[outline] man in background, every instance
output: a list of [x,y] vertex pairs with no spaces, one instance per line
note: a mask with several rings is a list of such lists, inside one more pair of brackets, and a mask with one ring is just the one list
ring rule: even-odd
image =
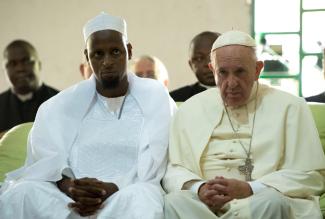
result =
[[155,79],[161,82],[167,87],[168,85],[168,73],[166,68],[164,64],[157,58],[153,56],[145,55],[142,56],[136,59],[132,67],[134,72],[138,77],[149,78]]
[[3,132],[17,125],[22,123],[34,121],[39,106],[45,101],[58,93],[58,90],[48,86],[40,80],[39,75],[41,68],[41,63],[36,50],[29,42],[22,40],[15,40],[6,47],[4,51],[4,65],[6,73],[10,83],[10,88],[6,91],[0,94],[0,132]]
[[210,60],[210,52],[213,42],[221,35],[216,32],[205,31],[195,36],[190,43],[189,52],[189,60],[188,62],[191,69],[195,75],[198,81],[196,83],[179,88],[170,92],[171,97],[177,102],[183,102],[194,95],[206,90],[207,89],[216,86],[212,71],[209,69],[208,64]]

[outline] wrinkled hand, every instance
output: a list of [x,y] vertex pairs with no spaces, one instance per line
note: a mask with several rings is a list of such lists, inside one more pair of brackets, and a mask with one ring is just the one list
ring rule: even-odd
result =
[[101,207],[103,202],[110,196],[118,190],[118,188],[115,184],[111,183],[106,183],[93,178],[85,178],[73,180],[65,178],[65,179],[60,180],[57,184],[60,190],[66,194],[70,197],[76,202],[72,203],[69,203],[69,207],[73,209],[82,216],[89,216],[95,214]]
[[229,196],[225,195],[221,193],[213,187],[215,185],[211,183],[206,183],[200,187],[198,194],[199,198],[199,199],[209,207],[211,211],[212,211],[215,213],[223,207],[223,205],[232,200],[233,199]]
[[253,193],[251,188],[249,184],[245,181],[238,180],[236,179],[228,179],[221,177],[215,177],[215,179],[213,179],[207,182],[207,183],[210,187],[210,188],[215,190],[220,194],[231,197],[231,199],[240,199],[248,197],[252,195]]
[[221,177],[217,177],[214,179],[210,180],[201,187],[198,194],[201,201],[207,205],[212,211],[216,213],[218,211],[228,202],[234,199],[238,199],[245,198],[253,194],[250,186],[247,182],[234,179],[228,179]]

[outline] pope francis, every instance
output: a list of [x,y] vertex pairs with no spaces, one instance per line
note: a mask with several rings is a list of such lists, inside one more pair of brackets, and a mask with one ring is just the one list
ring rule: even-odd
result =
[[193,97],[181,105],[172,122],[169,149],[169,162],[166,174],[163,180],[163,186],[169,193],[165,199],[165,216],[169,219],[183,218],[190,219],[214,219],[218,218],[227,219],[239,218],[244,219],[322,219],[318,202],[318,195],[324,192],[324,180],[325,158],[314,122],[308,107],[303,99],[259,83],[258,79],[264,63],[257,60],[255,49],[255,40],[245,33],[238,31],[230,31],[221,35],[212,45],[210,69],[214,72],[217,88],[211,89]]
[[39,110],[28,140],[28,148],[26,164],[21,168],[8,174],[5,182],[0,191],[0,219],[73,219],[78,218],[119,219],[123,218],[138,219],[163,219],[163,191],[159,183],[165,172],[168,141],[169,121],[175,109],[175,104],[162,84],[155,80],[141,79],[126,71],[127,62],[132,56],[132,46],[127,42],[126,22],[121,18],[102,13],[86,23],[83,30],[86,47],[85,56],[94,73],[89,79],[81,82],[61,92],[56,96],[43,104]]

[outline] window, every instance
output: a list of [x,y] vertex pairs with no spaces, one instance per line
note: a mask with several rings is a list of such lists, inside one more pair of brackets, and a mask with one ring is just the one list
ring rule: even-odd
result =
[[325,82],[322,67],[322,53],[325,46],[325,28],[322,28],[322,21],[325,20],[325,0],[274,0],[270,1],[264,0],[255,0],[252,5],[254,13],[253,16],[253,33],[258,45],[258,55],[265,63],[265,67],[261,75],[261,80],[271,85],[294,94],[302,96],[307,96],[314,95],[323,91]]

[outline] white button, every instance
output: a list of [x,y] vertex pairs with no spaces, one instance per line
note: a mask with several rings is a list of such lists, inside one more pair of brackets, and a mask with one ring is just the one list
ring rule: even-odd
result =
[[235,140],[233,140],[232,143],[237,143],[237,141]]
[[231,169],[232,168],[228,167],[225,169],[229,172]]
[[234,215],[237,216],[240,214],[238,212],[234,212]]

